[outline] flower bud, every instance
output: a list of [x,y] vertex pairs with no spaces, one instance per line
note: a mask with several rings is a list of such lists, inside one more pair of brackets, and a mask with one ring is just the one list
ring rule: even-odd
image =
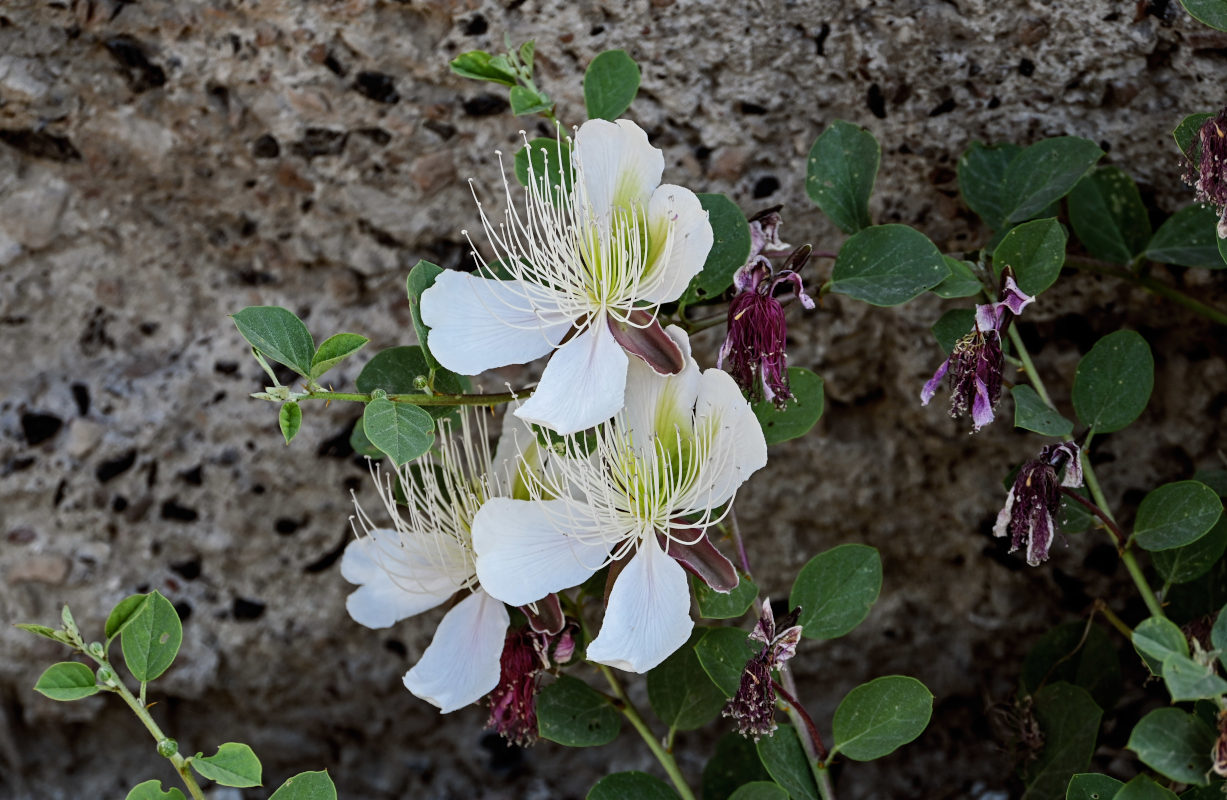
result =
[[99,659],[103,658],[105,654],[105,650],[101,642],[95,641],[89,644],[87,649],[90,655]]
[[110,685],[115,677],[113,669],[108,665],[105,664],[98,667],[96,671],[96,678],[99,683],[106,685]]
[[170,738],[166,738],[159,741],[157,745],[157,750],[158,754],[166,758],[170,758],[178,753],[178,745],[176,740]]

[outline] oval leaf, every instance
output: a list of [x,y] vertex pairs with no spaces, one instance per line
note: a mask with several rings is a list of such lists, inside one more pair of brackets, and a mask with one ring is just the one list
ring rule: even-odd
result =
[[337,792],[335,786],[326,770],[300,773],[288,779],[270,796],[269,800],[337,800]]
[[1020,222],[1036,215],[1069,192],[1103,155],[1103,151],[1093,142],[1079,137],[1055,137],[1038,142],[1026,148],[1011,161],[1003,176],[1002,189],[1009,210],[1005,215],[1007,222]]
[[798,624],[802,625],[802,634],[805,638],[828,639],[839,637],[851,631],[866,618],[881,589],[883,569],[877,549],[861,544],[844,544],[815,556],[800,571],[790,593],[789,606],[801,608]]
[[950,275],[939,284],[932,289],[933,293],[945,299],[953,299],[974,296],[981,292],[983,286],[973,270],[973,265],[969,262],[945,256],[945,262],[950,271]]
[[1020,677],[1020,689],[1025,694],[1034,694],[1047,685],[1064,681],[1086,690],[1100,707],[1113,707],[1121,695],[1122,679],[1120,659],[1113,639],[1101,627],[1078,621],[1059,625],[1045,633],[1029,650],[1024,660]]
[[1217,233],[1218,215],[1213,207],[1205,204],[1194,204],[1178,211],[1166,220],[1155,233],[1145,252],[1146,258],[1164,263],[1192,267],[1202,267],[1216,269],[1227,267],[1219,250],[1219,240]]
[[287,445],[291,442],[301,427],[302,413],[300,406],[296,401],[289,401],[282,404],[278,417],[279,427]]
[[717,741],[713,754],[703,768],[701,783],[701,795],[704,800],[729,800],[738,787],[750,782],[762,782],[770,779],[759,758],[754,743],[735,733],[729,732]]
[[1227,0],[1180,0],[1182,6],[1197,20],[1208,26],[1221,31],[1227,31]]
[[1001,230],[1005,227],[1006,207],[1007,201],[1002,192],[1004,177],[1009,164],[1022,152],[1022,148],[1012,143],[1003,143],[995,145],[986,145],[978,141],[973,141],[960,157],[957,167],[958,184],[965,203],[994,230]]
[[1067,201],[1071,225],[1079,239],[1093,257],[1115,263],[1128,264],[1146,248],[1151,232],[1149,217],[1136,185],[1131,177],[1115,166],[1102,166],[1096,168],[1079,182],[1071,192]]
[[708,629],[695,646],[695,653],[703,669],[727,699],[731,698],[738,690],[742,674],[748,661],[757,654],[759,648],[748,641],[748,632],[739,629],[723,627]]
[[1162,617],[1152,617],[1142,621],[1134,630],[1131,639],[1135,649],[1153,675],[1162,675],[1162,663],[1170,656],[1175,655],[1185,657],[1189,656],[1189,645],[1182,631],[1171,621]]
[[1156,783],[1146,775],[1137,775],[1126,784],[1113,796],[1112,800],[1176,800],[1177,796],[1174,792]]
[[718,717],[726,701],[725,695],[706,675],[694,651],[694,645],[705,633],[699,629],[691,637],[689,642],[647,673],[646,683],[650,703],[658,718],[671,728],[684,731],[699,728]]
[[143,682],[154,680],[169,668],[178,652],[182,641],[182,624],[172,603],[155,590],[144,597],[145,601],[121,630],[121,646],[126,665],[136,679]]
[[877,306],[899,305],[940,284],[950,273],[943,256],[929,239],[919,232],[905,225],[891,224],[863,229],[847,240],[839,252],[832,274],[831,290]]
[[949,355],[953,350],[957,342],[973,330],[975,322],[975,311],[971,309],[950,309],[943,314],[935,324],[931,327],[931,331],[945,354]]
[[1097,433],[1110,433],[1124,428],[1138,417],[1146,407],[1153,387],[1154,375],[1154,363],[1149,346],[1140,335],[1133,331],[1121,330],[1108,335],[1099,340],[1079,363],[1072,391],[1072,401],[1079,420]]
[[1215,731],[1199,718],[1180,709],[1169,707],[1154,710],[1141,719],[1134,728],[1126,746],[1135,752],[1143,763],[1170,779],[1203,786],[1211,766],[1210,754],[1216,737]]
[[640,70],[636,62],[623,50],[609,50],[601,53],[594,58],[586,70],[583,82],[585,105],[589,119],[615,120],[627,110],[637,94],[641,78]]
[[621,725],[621,717],[608,698],[578,679],[564,675],[540,691],[537,701],[537,716],[540,737],[568,746],[579,747],[604,745],[616,739]]
[[283,364],[303,376],[309,376],[315,348],[311,335],[304,323],[290,311],[282,307],[257,306],[245,308],[232,316],[242,336],[256,349],[269,358]]
[[1081,688],[1064,682],[1059,682],[1047,686],[1034,694],[1034,710],[1043,738],[1044,746],[1038,757],[1025,768],[1024,779],[1026,787],[1025,800],[1043,800],[1061,796],[1073,775],[1086,771],[1095,748],[1102,712],[1087,692]]
[[262,778],[262,766],[250,747],[241,743],[228,742],[222,744],[215,755],[206,757],[199,753],[191,759],[191,766],[202,776],[222,785],[241,788],[260,786]]
[[[569,141],[551,138],[539,137],[531,140],[517,151],[514,161],[514,170],[520,185],[527,186],[530,179],[530,161],[532,170],[532,176],[539,182],[544,179],[549,187],[554,190],[569,189],[572,183],[571,172],[571,155]],[[556,190],[553,196],[561,196]]]
[[1063,437],[1070,435],[1073,429],[1073,424],[1043,402],[1033,388],[1026,384],[1017,384],[1010,390],[1015,404],[1015,413],[1014,426],[1048,436]]
[[1167,583],[1180,584],[1192,581],[1207,573],[1227,550],[1227,516],[1221,516],[1217,524],[1204,536],[1185,546],[1154,552],[1151,559],[1155,568]]
[[1162,670],[1163,678],[1172,700],[1176,702],[1216,699],[1227,693],[1227,682],[1216,674],[1216,667],[1212,665],[1204,666],[1184,656],[1172,655],[1164,660]]
[[866,129],[854,124],[836,119],[815,141],[809,153],[807,167],[806,191],[810,198],[845,233],[855,233],[871,225],[868,202],[880,163],[880,147],[874,136]]
[[932,713],[933,695],[919,680],[905,676],[885,676],[856,687],[845,697],[836,710],[833,721],[833,753],[836,749],[848,758],[859,761],[867,761],[882,757],[917,738],[927,726]]
[[318,378],[346,358],[361,349],[370,340],[363,336],[351,333],[338,333],[325,340],[318,348],[311,360],[310,373],[310,378]]
[[586,800],[677,800],[678,796],[668,784],[646,773],[635,771],[629,771],[610,774],[598,781],[586,795]]
[[[371,393],[380,388],[390,395],[411,394],[423,394],[433,375],[433,392],[441,394],[460,394],[468,391],[470,387],[468,379],[441,368],[432,370],[425,352],[420,346],[398,346],[379,351],[363,368],[355,382],[360,392]],[[436,419],[451,415],[454,411],[454,407],[438,406],[425,406],[420,409]]]
[[786,790],[789,796],[795,800],[819,800],[818,790],[807,758],[795,729],[791,725],[781,724],[772,735],[760,738],[755,745],[761,761],[774,781]]
[[1118,789],[1124,785],[1121,781],[1106,775],[1091,773],[1074,774],[1067,788],[1065,796],[1066,800],[1112,800]]
[[508,86],[515,86],[518,78],[505,57],[498,58],[487,52],[478,50],[464,52],[451,61],[449,65],[452,71],[461,76],[476,80],[493,82]]
[[535,114],[553,108],[554,102],[546,94],[518,84],[510,89],[509,97],[512,113],[516,116]]
[[108,643],[119,634],[146,600],[146,595],[140,594],[134,594],[125,598],[116,605],[109,614],[105,624],[104,630]]
[[718,298],[732,285],[736,271],[748,262],[752,244],[749,225],[740,208],[729,198],[721,194],[698,194],[701,205],[708,213],[714,236],[713,244],[702,269],[692,280],[679,302],[683,306]]
[[1181,151],[1189,161],[1195,162],[1199,160],[1200,152],[1200,142],[1199,135],[1200,129],[1206,120],[1214,116],[1212,113],[1200,112],[1186,116],[1176,128],[1172,131],[1172,135]]
[[1034,296],[1048,288],[1055,282],[1065,262],[1067,236],[1063,227],[1056,219],[1043,219],[1024,223],[1010,230],[1003,238],[994,251],[992,260],[994,272],[998,277],[1006,266],[1013,267],[1019,287],[1026,293]]
[[772,401],[766,400],[754,403],[752,407],[762,429],[766,443],[770,445],[801,437],[811,429],[821,417],[824,410],[824,382],[821,377],[804,368],[790,367],[788,371],[789,386],[794,400],[788,401],[783,409],[778,409]]
[[126,795],[125,800],[187,800],[178,788],[171,787],[168,791],[162,791],[162,785],[160,780],[150,780],[137,785]]
[[34,687],[35,691],[51,699],[59,701],[73,701],[96,694],[100,689],[96,684],[94,672],[87,666],[78,662],[61,662],[51,666],[43,672]]
[[1149,493],[1138,507],[1133,536],[1139,546],[1151,551],[1172,549],[1193,543],[1211,530],[1222,515],[1223,507],[1218,494],[1211,488],[1199,482],[1190,480],[1166,484]]
[[433,369],[438,369],[440,365],[430,352],[428,343],[429,329],[422,320],[420,309],[421,295],[433,285],[438,276],[443,270],[435,264],[420,259],[409,273],[406,283],[408,301],[410,306],[413,326],[426,364]]
[[729,796],[729,800],[789,800],[790,796],[789,792],[776,783],[765,781],[756,781],[741,786]]
[[741,617],[750,607],[758,594],[758,587],[744,575],[739,572],[739,584],[728,593],[717,592],[697,577],[692,575],[690,581],[701,616],[708,619],[733,619]]
[[429,450],[434,440],[434,422],[432,417],[420,408],[406,403],[395,403],[385,398],[369,401],[363,415],[363,429],[371,444],[390,457],[397,467],[417,458]]

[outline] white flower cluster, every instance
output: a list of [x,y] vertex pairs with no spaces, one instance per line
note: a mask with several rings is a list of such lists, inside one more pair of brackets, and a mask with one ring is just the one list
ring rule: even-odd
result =
[[[477,275],[445,270],[421,299],[431,352],[446,369],[470,375],[552,354],[533,396],[506,414],[497,450],[490,454],[483,417],[459,409],[456,422],[441,421],[437,452],[376,481],[394,528],[379,528],[360,510],[357,518],[365,534],[349,546],[342,562],[343,577],[360,585],[346,604],[354,620],[371,627],[385,627],[465,593],[443,619],[430,646],[404,679],[409,690],[448,712],[478,700],[497,686],[511,604],[535,615],[539,605],[558,607],[552,595],[577,586],[609,564],[612,583],[600,632],[587,646],[587,659],[639,673],[652,669],[686,641],[693,627],[685,567],[722,592],[737,586],[737,572],[708,539],[707,529],[723,517],[738,487],[766,462],[766,443],[753,412],[730,375],[716,369],[700,370],[683,331],[657,322],[658,307],[679,298],[707,259],[714,237],[708,218],[693,191],[661,183],[663,155],[633,122],[592,120],[580,127],[560,186],[531,170],[521,209],[505,179],[507,206],[498,224],[480,211],[495,259],[480,260]],[[547,446],[540,428],[559,434]]]

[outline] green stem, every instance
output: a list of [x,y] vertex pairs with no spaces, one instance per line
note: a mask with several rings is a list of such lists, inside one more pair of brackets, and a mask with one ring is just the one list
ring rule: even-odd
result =
[[1134,284],[1152,293],[1182,305],[1194,312],[1221,325],[1227,325],[1227,313],[1199,301],[1167,284],[1146,275],[1137,273],[1108,262],[1077,256],[1067,256],[1066,262],[1068,266],[1094,273],[1108,275]]
[[780,696],[785,702],[785,711],[796,730],[808,763],[823,800],[834,800],[834,791],[826,761],[828,757],[828,752],[812,720],[796,699],[796,685],[790,669],[785,662],[778,669],[782,681],[775,686]]
[[1016,351],[1031,384],[1042,401],[1050,408],[1055,409],[1055,405],[1051,399],[1022,339],[1015,326],[1009,325],[1008,336]]
[[1131,643],[1133,630],[1118,617],[1102,599],[1096,599],[1093,608],[1093,613],[1096,611],[1102,614],[1107,621]]
[[[511,402],[516,399],[530,396],[533,389],[525,389],[517,392],[486,394],[434,394],[414,393],[387,395],[387,399],[393,402],[424,406],[491,406]],[[299,401],[304,400],[347,401],[368,403],[373,399],[371,394],[311,390],[306,392],[290,392],[284,397],[276,397],[267,392],[252,393],[252,398],[282,402],[289,400]]]
[[683,800],[695,800],[695,796],[687,784],[672,754],[662,746],[630,700],[621,684],[610,668],[602,664],[594,664],[605,677],[622,705],[620,710],[635,728],[665,770]]
[[[117,676],[111,684],[114,690],[124,701],[152,735],[156,742],[160,743],[168,738],[161,730],[146,709]],[[183,781],[191,796],[196,800],[206,800],[205,796],[196,781],[185,758],[177,751],[168,757]],[[106,664],[105,660],[98,663]]]

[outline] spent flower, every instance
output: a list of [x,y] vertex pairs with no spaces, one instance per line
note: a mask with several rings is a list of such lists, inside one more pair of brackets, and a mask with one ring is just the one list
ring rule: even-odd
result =
[[[1035,567],[1047,559],[1052,542],[1057,530],[1057,516],[1059,512],[1062,487],[1078,487],[1083,485],[1079,446],[1071,441],[1046,446],[1037,458],[1027,461],[1020,469],[994,526],[994,535],[998,537],[1011,536],[1011,553],[1025,546],[1028,564]],[[1057,477],[1063,468],[1064,475]]]
[[757,739],[764,735],[771,735],[775,730],[776,691],[771,675],[772,670],[781,667],[794,655],[803,629],[796,623],[800,610],[799,606],[776,623],[770,603],[765,601],[759,621],[748,638],[762,644],[761,650],[746,663],[738,690],[725,706],[723,715],[736,721],[739,734]]
[[1196,162],[1191,160],[1187,163],[1184,178],[1186,182],[1194,187],[1198,201],[1214,204],[1221,214],[1217,232],[1220,238],[1227,238],[1227,107],[1204,122],[1198,131],[1194,151],[1197,156]]

